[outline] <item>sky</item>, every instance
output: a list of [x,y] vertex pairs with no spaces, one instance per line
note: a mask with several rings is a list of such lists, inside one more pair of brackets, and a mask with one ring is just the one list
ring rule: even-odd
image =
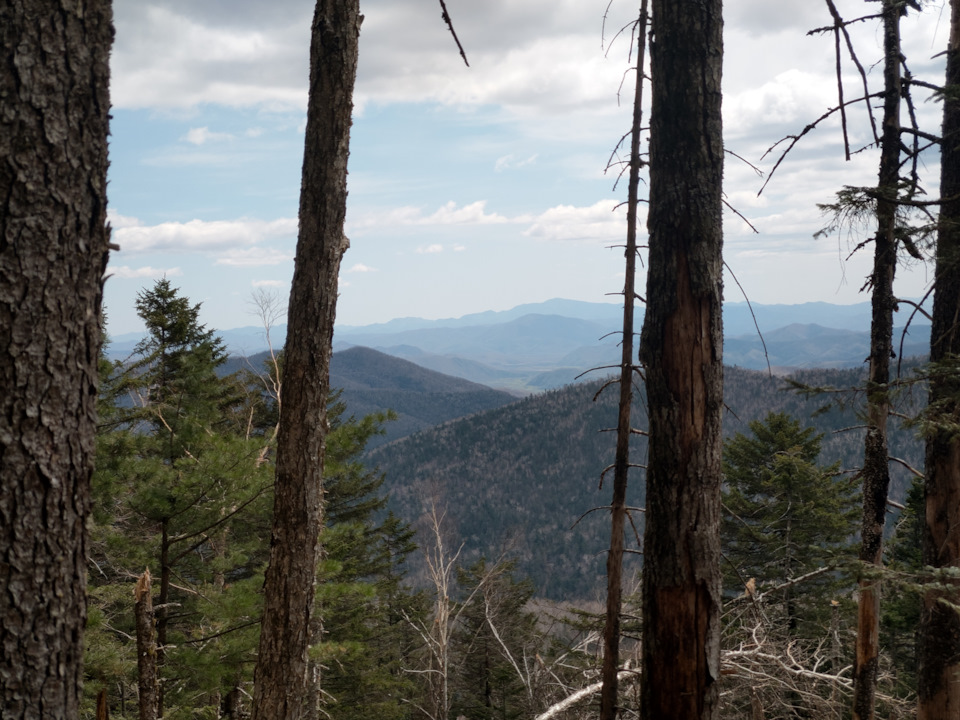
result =
[[[626,182],[616,182],[626,151],[616,144],[629,131],[634,78],[630,26],[639,11],[634,0],[445,0],[471,66],[466,68],[442,19],[438,0],[361,0],[362,23],[348,182],[347,234],[352,244],[341,266],[338,325],[365,325],[402,317],[445,318],[558,298],[617,303],[623,280]],[[114,0],[116,35],[111,64],[112,113],[108,202],[114,242],[122,248],[110,256],[105,301],[111,336],[143,329],[135,310],[136,295],[164,276],[202,308],[201,320],[214,329],[258,325],[254,295],[264,291],[285,304],[293,271],[304,134],[312,1],[295,0]],[[808,35],[807,30],[831,24],[826,4],[808,0],[726,0],[724,80],[725,192],[725,297],[757,303],[864,302],[870,298],[860,291],[872,261],[870,248],[847,257],[871,229],[854,228],[817,240],[812,235],[827,222],[816,205],[830,201],[843,185],[875,185],[878,155],[870,148],[845,161],[839,123],[831,118],[800,140],[758,196],[783,145],[763,156],[777,141],[802,129],[838,102],[833,35]],[[914,77],[940,83],[949,22],[943,0],[928,0],[924,14],[903,19],[904,50]],[[872,20],[853,25],[854,42],[872,83],[881,82],[879,22]],[[922,297],[930,282],[931,269],[918,263],[898,269],[897,294]],[[866,109],[849,110],[849,132],[855,149],[870,143]],[[940,105],[917,98],[920,125],[938,133]],[[849,100],[862,94],[859,77],[843,56],[844,93]],[[850,20],[878,6],[858,0],[836,0],[841,13]],[[923,165],[929,195],[936,196],[938,157],[930,153]],[[641,208],[641,243],[645,238],[645,214]]]

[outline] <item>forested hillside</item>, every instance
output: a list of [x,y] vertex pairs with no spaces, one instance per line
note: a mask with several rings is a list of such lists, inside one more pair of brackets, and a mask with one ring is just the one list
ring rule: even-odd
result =
[[[368,445],[374,447],[444,422],[514,402],[517,397],[480,384],[427,369],[416,364],[364,347],[354,347],[334,354],[331,363],[331,387],[340,392],[350,414],[359,419],[368,415],[390,411],[395,418],[385,425],[384,434],[373,436]],[[259,373],[266,372],[264,363],[269,359],[268,353],[260,353],[249,358],[233,357],[224,363],[221,374],[229,374],[242,369]]]
[[350,413],[358,418],[388,409],[396,413],[396,420],[387,425],[385,437],[372,439],[371,447],[453,419],[505,405],[514,401],[514,396],[479,384],[431,371],[409,362],[363,347],[356,347],[334,354],[331,365],[331,387],[341,389]]
[[[609,503],[608,487],[598,489],[600,472],[613,462],[614,434],[602,431],[613,426],[616,416],[616,389],[598,393],[605,381],[598,380],[532,396],[504,407],[452,422],[377,448],[366,457],[385,473],[391,508],[403,519],[416,524],[433,503],[446,510],[456,543],[464,542],[464,562],[504,555],[517,561],[518,573],[531,577],[537,594],[553,599],[586,600],[593,598],[602,584],[609,528],[604,506]],[[786,381],[762,372],[727,367],[724,436],[749,432],[748,424],[773,412],[784,412],[823,433],[821,464],[839,463],[844,471],[859,467],[864,434],[856,411],[861,398],[849,391],[860,382],[860,370],[812,370],[795,373],[791,379],[811,386],[835,387],[839,391],[808,397],[788,389]],[[906,429],[894,418],[890,453],[916,468],[922,467],[922,445],[912,429]],[[912,476],[900,463],[892,463],[892,497],[902,501]],[[629,489],[628,505],[638,507],[644,503],[642,470],[636,470]],[[916,409],[915,393],[905,392],[900,401],[902,411]],[[636,437],[633,458],[644,463],[644,440]],[[635,415],[645,429],[642,393]],[[639,569],[638,555],[628,560],[628,571]],[[628,538],[628,547],[637,547],[637,540]],[[643,515],[633,514],[639,528]]]

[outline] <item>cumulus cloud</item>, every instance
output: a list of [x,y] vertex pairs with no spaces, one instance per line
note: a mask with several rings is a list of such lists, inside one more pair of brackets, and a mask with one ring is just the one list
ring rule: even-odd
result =
[[114,232],[124,228],[135,227],[139,227],[141,224],[140,220],[135,217],[127,216],[122,215],[112,208],[108,208],[107,213],[107,219]]
[[[726,131],[737,134],[746,134],[763,126],[786,127],[793,133],[799,132],[807,123],[811,122],[836,103],[836,89],[821,75],[797,69],[790,69],[758,87],[750,88],[739,93],[728,94],[724,99],[724,121]],[[768,138],[770,144],[778,138]]]
[[[267,21],[264,13],[249,3],[234,3],[226,14],[222,5],[211,3],[184,3],[177,0],[120,0],[115,7],[116,40],[111,58],[111,99],[118,108],[189,108],[202,103],[216,103],[236,107],[260,105],[291,109],[305,108],[310,21],[309,7],[292,3],[283,11],[276,10],[277,3],[269,4],[274,12],[273,21]],[[215,4],[219,9],[219,15],[211,13]]]
[[296,238],[298,221],[294,218],[283,218],[272,221],[245,219],[229,221],[209,221],[193,220],[186,222],[167,222],[152,226],[146,226],[127,217],[123,226],[115,226],[113,238],[124,253],[167,252],[208,252],[221,251],[278,238]]
[[353,273],[363,273],[378,272],[377,268],[374,268],[361,263],[356,263],[346,272]]
[[[355,103],[361,109],[367,103],[431,101],[457,105],[498,104],[536,113],[574,107],[594,109],[599,98],[608,106],[611,90],[617,88],[629,45],[626,39],[617,42],[613,59],[605,57],[602,9],[572,0],[526,0],[522,3],[494,0],[450,7],[473,67],[458,65],[457,51],[435,6],[418,0],[371,0],[365,6]],[[190,108],[207,102],[236,107],[259,106],[302,111],[306,103],[311,8],[301,2],[281,0],[268,4],[269,13],[252,1],[234,2],[226,14],[222,4],[173,0],[117,0],[115,7],[117,34],[111,62],[113,103],[119,108]],[[606,41],[636,12],[618,4],[608,11]]]
[[585,207],[561,205],[550,208],[534,218],[531,225],[523,232],[525,236],[543,240],[583,240],[608,242],[625,236],[625,214],[613,212],[619,201],[607,198]]

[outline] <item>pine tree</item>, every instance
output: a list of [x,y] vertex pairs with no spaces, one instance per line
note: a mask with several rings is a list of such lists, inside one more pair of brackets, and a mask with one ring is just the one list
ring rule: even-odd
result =
[[[132,635],[131,582],[148,567],[154,576],[158,657],[161,681],[159,714],[174,717],[194,706],[216,706],[231,691],[253,657],[259,608],[257,599],[266,553],[271,479],[269,466],[263,462],[264,440],[246,432],[245,392],[236,378],[217,375],[226,358],[222,342],[199,322],[200,305],[193,305],[164,279],[138,296],[137,309],[148,330],[130,363],[102,364],[104,394],[101,401],[103,423],[93,484],[95,521],[90,580],[94,612],[89,656],[123,664],[131,653],[123,634]],[[103,664],[91,662],[87,675],[110,677]],[[129,672],[113,676],[122,679],[120,703],[130,680]]]
[[[723,464],[725,481],[722,544],[725,559],[726,596],[741,594],[752,579],[758,591],[780,585],[837,562],[845,552],[851,552],[851,541],[857,527],[859,498],[857,488],[838,476],[839,463],[826,467],[817,466],[822,436],[784,413],[770,413],[764,421],[750,422],[751,435],[738,434],[725,443]],[[795,586],[787,586],[778,594],[789,633],[821,635],[816,626],[826,621],[832,598],[845,580],[834,572],[824,572]]]
[[[161,672],[164,691],[164,717],[242,716],[244,693],[250,693],[262,605],[263,570],[269,544],[272,470],[270,444],[278,412],[277,399],[263,392],[262,377],[221,377],[217,371],[225,358],[219,338],[199,324],[199,306],[191,304],[164,281],[141,295],[141,310],[164,308],[172,317],[156,312],[146,319],[149,331],[138,356],[126,363],[102,362],[100,451],[95,479],[95,524],[91,576],[92,605],[87,647],[87,704],[103,689],[107,689],[115,718],[136,715],[137,659],[133,637],[132,587],[137,575],[148,565],[160,579],[165,566],[171,578],[164,604],[159,581],[155,605],[168,604],[168,614],[156,617],[166,636]],[[423,600],[403,586],[403,560],[413,548],[411,528],[384,510],[383,474],[366,469],[360,459],[369,440],[391,416],[346,417],[346,407],[335,394],[328,412],[331,421],[324,481],[328,511],[322,540],[329,550],[319,568],[318,617],[323,618],[324,634],[310,653],[323,666],[323,707],[315,703],[317,713],[339,719],[368,717],[372,707],[379,718],[408,718],[417,699],[416,680],[405,672],[416,644],[407,618],[423,615]],[[273,369],[282,373],[282,358]],[[260,389],[246,396],[247,386]]]

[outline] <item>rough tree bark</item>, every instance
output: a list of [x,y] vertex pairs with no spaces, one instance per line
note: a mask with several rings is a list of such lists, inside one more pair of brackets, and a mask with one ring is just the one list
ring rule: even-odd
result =
[[336,306],[339,265],[348,244],[343,232],[346,209],[346,181],[352,106],[361,19],[358,0],[318,0],[312,26],[310,83],[300,206],[300,226],[289,308],[283,387],[283,400],[278,434],[274,516],[270,557],[265,582],[265,603],[255,682],[253,720],[289,720],[301,717],[306,689],[306,670],[322,513],[322,479],[325,438],[328,428],[326,409],[329,389],[329,366]]
[[65,3],[48,0],[8,0],[0,4],[0,294],[0,690],[3,719],[77,717],[81,683],[82,634],[85,620],[86,547],[85,534],[94,446],[102,277],[107,262],[106,193],[109,57],[113,33],[110,0]]
[[614,467],[614,485],[611,506],[611,537],[607,563],[607,592],[600,720],[615,720],[617,709],[620,632],[620,618],[622,602],[622,564],[624,549],[624,530],[626,511],[626,495],[630,465],[630,441],[632,430],[631,410],[633,401],[634,358],[634,341],[635,274],[637,253],[637,218],[642,112],[648,0],[642,0],[640,14],[637,25],[637,62],[628,190],[627,233],[625,252],[624,306],[622,332],[622,351],[616,451]]
[[[883,533],[890,479],[887,422],[890,409],[889,380],[893,338],[893,315],[896,305],[893,286],[897,259],[896,236],[900,157],[901,153],[900,124],[901,82],[900,20],[902,3],[898,0],[883,0],[884,53],[884,106],[876,214],[878,227],[874,240],[874,264],[870,280],[872,309],[870,354],[867,387],[867,426],[862,473],[863,509],[859,558],[862,563],[879,567],[883,564]],[[875,700],[879,660],[880,580],[867,577],[859,580],[858,622],[854,674],[853,720],[872,720],[875,713]]]
[[[930,360],[935,363],[960,356],[960,95],[956,94],[960,86],[960,0],[950,0],[951,22],[946,71],[941,152],[941,208],[937,241],[933,316]],[[918,720],[943,720],[960,717],[960,611],[960,583],[953,581],[953,586],[928,592],[924,598],[919,635]],[[923,535],[923,564],[939,568],[957,568],[960,564],[960,435],[943,428],[933,428],[927,438],[925,481],[925,525]],[[955,423],[960,411],[960,383],[935,372],[930,384],[930,405],[941,408]]]
[[646,720],[704,720],[716,716],[720,653],[720,525],[722,369],[722,198],[723,149],[721,112],[722,0],[653,0],[652,91],[650,162],[649,255],[646,311],[639,354],[645,370],[649,415],[649,440],[644,547],[642,717]]

